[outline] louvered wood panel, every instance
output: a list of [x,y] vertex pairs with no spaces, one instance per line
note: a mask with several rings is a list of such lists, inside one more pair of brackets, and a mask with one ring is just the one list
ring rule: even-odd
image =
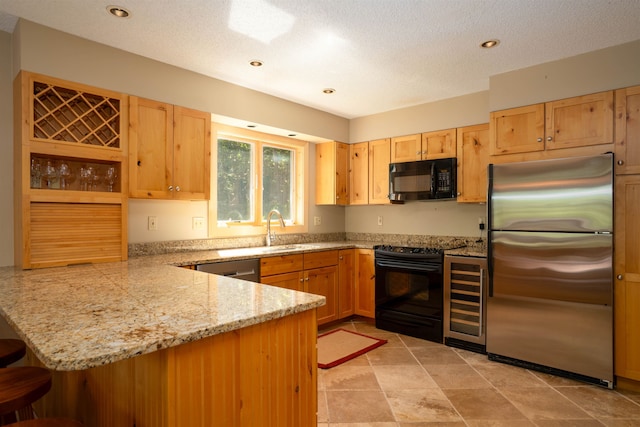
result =
[[33,202],[31,206],[30,233],[30,263],[33,268],[48,266],[65,265],[87,262],[95,262],[118,261],[122,259],[122,206],[117,204],[85,204],[63,203],[49,203]]

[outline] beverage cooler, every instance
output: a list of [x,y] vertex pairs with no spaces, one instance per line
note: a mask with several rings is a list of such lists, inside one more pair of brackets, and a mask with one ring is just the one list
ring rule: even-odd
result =
[[461,256],[444,256],[444,339],[446,345],[486,354],[486,313],[485,309],[487,276],[486,271],[487,262],[485,258]]

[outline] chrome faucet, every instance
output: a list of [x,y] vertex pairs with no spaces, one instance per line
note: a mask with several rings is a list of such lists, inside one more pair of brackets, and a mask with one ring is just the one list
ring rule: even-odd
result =
[[267,218],[267,229],[266,244],[267,246],[271,246],[272,240],[276,239],[275,233],[271,234],[271,218],[273,214],[275,214],[279,217],[280,226],[284,228],[285,226],[284,220],[281,214],[278,210],[274,209],[273,209],[268,213]]

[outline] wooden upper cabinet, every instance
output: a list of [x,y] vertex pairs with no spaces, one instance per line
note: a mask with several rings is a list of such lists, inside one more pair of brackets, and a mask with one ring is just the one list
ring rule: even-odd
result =
[[173,106],[162,102],[135,97],[130,97],[130,196],[136,198],[171,198],[168,189],[171,184],[171,172],[168,167],[173,164]]
[[369,142],[363,142],[361,143],[351,144],[349,147],[350,151],[349,176],[350,181],[349,200],[349,205],[363,205],[368,204],[369,198],[368,178],[369,176]]
[[615,102],[616,106],[615,117],[615,168],[616,174],[640,174],[640,86],[637,86],[615,91]]
[[211,117],[208,113],[132,96],[130,100],[130,197],[137,198],[166,199],[205,200],[209,198],[211,145]]
[[497,155],[540,151],[544,150],[544,104],[539,104],[535,105],[527,106],[498,111],[490,113],[490,155]]
[[335,141],[316,144],[316,204],[321,205],[346,205],[349,201],[349,195],[348,186],[349,178],[348,174],[349,168],[349,145]]
[[585,147],[613,143],[613,91],[599,93],[564,99],[556,101],[493,112],[490,115],[490,156],[511,154],[540,152],[550,150]]
[[598,93],[545,103],[546,126],[545,143],[545,149],[556,149],[589,146],[594,145],[609,144],[613,142],[613,91]]
[[390,139],[382,139],[369,142],[369,204],[389,204],[389,174],[390,152]]
[[457,146],[456,145],[456,137],[457,139],[456,129],[447,129],[438,131],[423,133],[422,136],[422,159],[426,160],[456,157]]
[[487,201],[487,168],[489,161],[489,123],[478,125],[465,127],[457,129],[457,156],[458,160],[457,175],[457,202],[481,203]]
[[391,163],[407,162],[412,161],[421,160],[422,156],[422,134],[415,134],[413,135],[409,135],[391,138]]
[[211,115],[208,113],[182,107],[174,106],[174,144],[173,167],[173,193],[175,199],[197,200],[205,200],[209,198],[210,182],[211,136]]

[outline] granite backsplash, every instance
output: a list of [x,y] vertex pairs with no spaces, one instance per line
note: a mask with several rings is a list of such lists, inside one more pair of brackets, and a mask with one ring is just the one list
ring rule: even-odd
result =
[[[355,242],[370,242],[374,244],[385,244],[414,247],[457,247],[464,246],[476,248],[480,251],[486,250],[486,239],[480,239],[476,237],[442,236],[395,234],[365,233],[341,233],[319,233],[285,234],[278,235],[274,245],[302,244],[307,243],[354,241]],[[129,243],[128,248],[129,257],[193,251],[257,247],[261,247],[266,245],[265,235],[230,238],[220,238],[138,243]]]

